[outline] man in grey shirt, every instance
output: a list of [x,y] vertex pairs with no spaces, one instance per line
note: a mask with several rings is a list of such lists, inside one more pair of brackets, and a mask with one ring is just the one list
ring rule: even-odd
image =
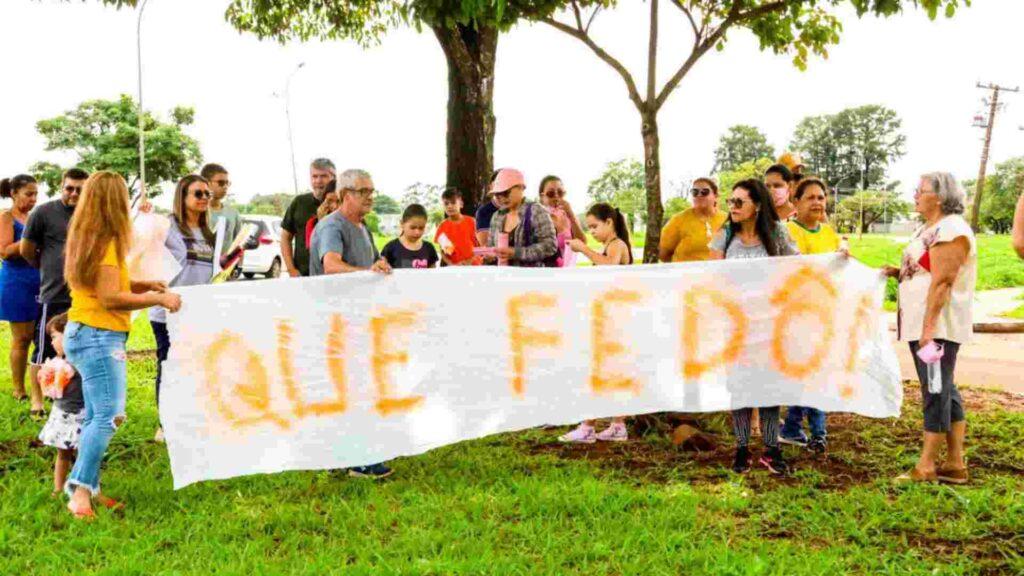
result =
[[373,207],[374,186],[370,175],[362,170],[347,170],[340,175],[337,186],[341,204],[338,210],[317,224],[310,240],[310,275],[315,276],[369,270],[386,274],[392,271],[387,261],[381,258],[372,237],[363,220]]
[[42,394],[37,379],[38,368],[47,360],[56,356],[50,337],[45,328],[50,319],[68,311],[71,304],[70,292],[64,277],[65,246],[69,224],[89,174],[82,169],[72,168],[63,174],[59,198],[35,208],[29,216],[20,245],[20,253],[23,259],[41,271],[41,289],[39,297],[40,313],[35,341],[35,352],[32,359],[29,376],[31,384],[31,402],[32,410],[44,409]]
[[[310,275],[339,274],[367,270],[385,274],[391,274],[391,267],[378,253],[371,234],[362,220],[373,208],[374,186],[370,175],[362,170],[350,169],[342,173],[338,179],[337,190],[341,197],[340,209],[317,223],[310,241]],[[356,467],[348,470],[349,476],[376,479],[380,479],[391,475],[392,470],[382,463]]]

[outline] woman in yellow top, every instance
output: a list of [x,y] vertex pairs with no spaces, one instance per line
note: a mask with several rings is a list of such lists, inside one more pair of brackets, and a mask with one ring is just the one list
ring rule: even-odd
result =
[[693,200],[693,207],[673,216],[662,230],[659,246],[659,257],[662,262],[708,261],[710,253],[708,246],[714,236],[726,221],[728,216],[725,212],[718,209],[718,186],[711,178],[698,178],[694,183],[691,192]]
[[[821,179],[811,177],[802,180],[797,187],[794,196],[796,213],[794,218],[787,223],[788,230],[800,253],[805,255],[826,253],[839,251],[841,246],[840,238],[830,225],[826,223],[827,186]],[[826,416],[823,411],[810,407],[790,406],[787,411],[787,416],[780,433],[780,442],[799,446],[805,446],[819,454],[826,452]],[[805,415],[811,434],[809,441],[802,428]]]
[[119,174],[103,171],[94,174],[87,180],[69,226],[66,248],[65,276],[70,287],[72,303],[64,336],[64,348],[68,360],[81,376],[86,412],[81,434],[78,457],[64,488],[71,499],[67,507],[78,518],[94,517],[92,499],[109,508],[120,507],[119,503],[100,495],[100,464],[115,430],[125,419],[126,382],[127,378],[125,345],[130,327],[130,312],[159,305],[175,313],[181,306],[180,296],[167,291],[163,282],[131,282],[125,261],[130,243],[129,193],[123,178]]

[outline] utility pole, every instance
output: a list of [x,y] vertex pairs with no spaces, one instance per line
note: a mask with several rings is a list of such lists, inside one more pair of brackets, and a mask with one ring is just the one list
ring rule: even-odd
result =
[[1014,93],[1019,91],[1019,87],[1009,88],[990,83],[984,84],[978,82],[976,88],[993,91],[991,97],[987,99],[989,110],[987,118],[976,118],[975,127],[985,128],[985,134],[981,160],[974,199],[972,206],[970,224],[975,233],[979,231],[979,217],[986,174],[986,170],[995,118],[996,114],[999,109],[999,95],[1001,91]]

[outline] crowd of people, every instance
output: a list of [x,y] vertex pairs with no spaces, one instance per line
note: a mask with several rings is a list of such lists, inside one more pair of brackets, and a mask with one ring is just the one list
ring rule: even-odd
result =
[[[156,398],[159,402],[163,363],[171,346],[165,315],[177,311],[182,303],[174,288],[208,283],[219,268],[216,255],[241,229],[240,214],[224,203],[231,183],[225,167],[208,163],[199,174],[185,176],[176,186],[166,246],[182,268],[170,283],[130,280],[126,260],[132,233],[128,187],[122,177],[112,172],[66,171],[58,198],[37,207],[38,185],[33,177],[22,174],[0,182],[0,195],[13,203],[0,217],[0,319],[11,324],[10,362],[14,398],[28,401],[30,417],[45,422],[39,440],[58,450],[54,471],[54,492],[69,495],[68,509],[78,518],[93,517],[95,505],[115,508],[123,505],[100,492],[100,466],[111,438],[124,419],[127,373],[125,345],[132,311],[147,309],[157,344]],[[464,214],[466,191],[448,188],[440,195],[446,217],[427,243],[428,212],[418,203],[404,208],[400,235],[379,250],[365,218],[372,211],[377,191],[370,173],[353,168],[338,173],[332,161],[321,157],[310,164],[310,192],[294,197],[282,220],[281,249],[285,269],[291,277],[458,266],[570,267],[580,255],[598,266],[635,264],[629,230],[622,212],[605,202],[588,207],[582,226],[558,177],[542,178],[535,199],[529,197],[524,173],[508,167],[494,172],[476,215]],[[899,280],[899,337],[913,351],[924,399],[924,443],[918,463],[900,481],[967,483],[964,460],[965,412],[955,381],[956,355],[972,332],[971,304],[977,268],[977,247],[973,233],[963,218],[965,195],[951,174],[936,172],[922,176],[914,198],[922,223],[904,252],[901,266],[886,267],[882,273]],[[662,262],[779,257],[836,252],[849,256],[843,241],[827,220],[828,183],[804,173],[796,155],[788,155],[759,179],[742,180],[730,189],[726,212],[719,208],[720,191],[714,178],[695,179],[691,191],[692,207],[670,218],[662,231],[658,254]],[[733,469],[739,474],[751,469],[751,432],[759,429],[764,448],[758,462],[775,475],[788,471],[779,443],[803,446],[819,454],[827,450],[826,414],[811,407],[789,406],[783,419],[779,406],[751,406],[732,411],[736,449]],[[624,415],[599,432],[595,421],[585,421],[558,439],[570,443],[621,442],[629,439]],[[348,469],[351,476],[381,478],[393,472],[385,463]],[[1024,200],[1020,202],[1014,237],[1024,258]],[[47,418],[43,393],[54,400]],[[940,387],[934,387],[936,367],[941,371]],[[600,248],[589,246],[587,231]],[[154,440],[163,441],[159,427]]]

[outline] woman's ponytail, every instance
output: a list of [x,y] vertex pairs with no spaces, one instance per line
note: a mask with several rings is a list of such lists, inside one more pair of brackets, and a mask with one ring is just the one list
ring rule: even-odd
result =
[[33,184],[37,183],[36,179],[33,176],[25,174],[20,174],[10,178],[5,178],[0,181],[0,198],[13,198],[13,195],[19,190],[29,184]]
[[615,208],[614,213],[615,216],[614,223],[616,234],[626,245],[629,256],[629,264],[633,264],[634,262],[628,226],[625,217],[618,208]]
[[601,221],[612,220],[616,236],[626,244],[629,255],[629,263],[634,264],[628,227],[624,216],[621,211],[604,202],[595,204],[586,212],[591,216]]

